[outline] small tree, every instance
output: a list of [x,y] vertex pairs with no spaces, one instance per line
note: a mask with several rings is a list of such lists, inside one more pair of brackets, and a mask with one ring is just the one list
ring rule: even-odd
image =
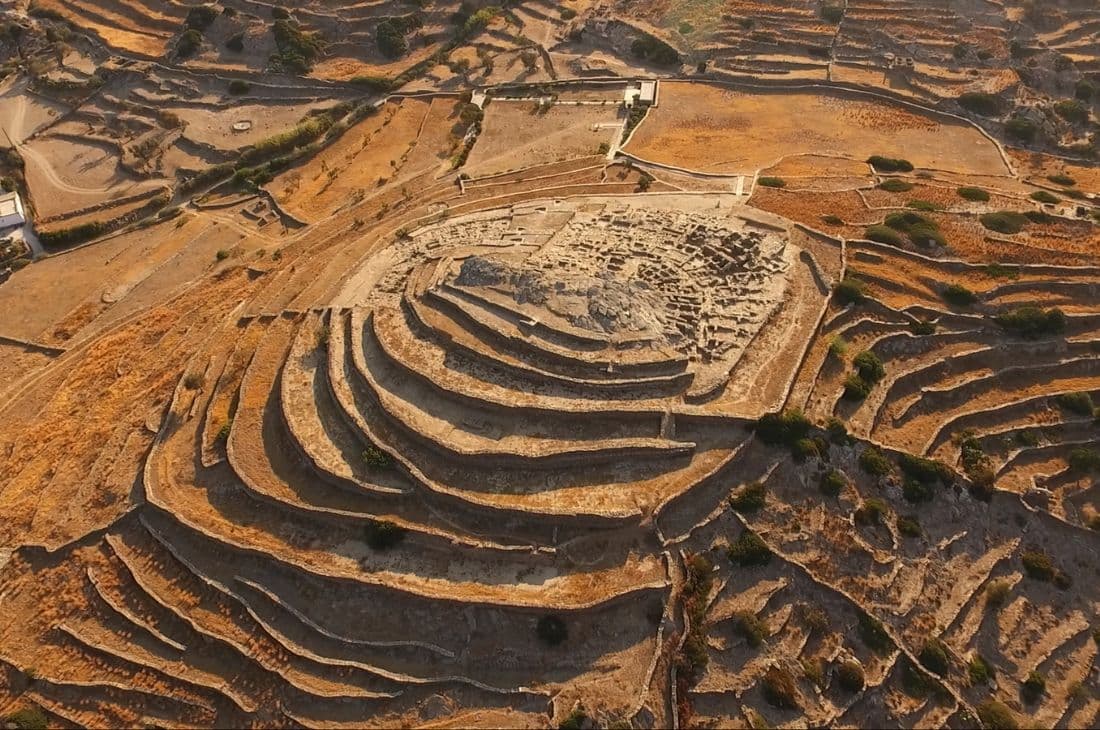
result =
[[1021,694],[1026,703],[1035,703],[1045,693],[1046,687],[1046,681],[1044,675],[1037,671],[1032,671],[1021,687]]
[[798,694],[793,676],[786,670],[777,666],[773,666],[765,673],[762,684],[764,696],[767,702],[773,706],[782,709],[796,709],[798,705]]
[[944,676],[949,672],[950,666],[950,659],[945,645],[939,639],[933,638],[929,638],[925,643],[918,657],[922,665],[930,671],[940,676]]
[[865,686],[865,677],[863,668],[859,662],[853,660],[849,660],[841,663],[838,667],[836,674],[839,686],[844,690],[851,693],[861,692]]
[[741,567],[749,567],[766,565],[771,561],[772,552],[765,542],[756,534],[750,530],[746,529],[735,542],[730,545],[727,554],[732,562]]
[[733,509],[740,512],[754,512],[764,507],[766,499],[766,486],[761,482],[754,482],[749,484],[730,497],[730,504]]

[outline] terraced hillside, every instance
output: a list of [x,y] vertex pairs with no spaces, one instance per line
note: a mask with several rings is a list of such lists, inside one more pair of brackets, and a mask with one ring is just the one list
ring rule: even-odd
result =
[[1100,169],[1093,158],[1093,7],[1062,0],[1042,14],[1026,2],[751,2],[747,0],[303,3],[34,0],[3,9],[0,183],[22,193],[35,224],[0,250],[27,249],[0,277],[0,723],[47,727],[1094,727],[1100,724],[1100,599],[1096,570],[1100,539]]

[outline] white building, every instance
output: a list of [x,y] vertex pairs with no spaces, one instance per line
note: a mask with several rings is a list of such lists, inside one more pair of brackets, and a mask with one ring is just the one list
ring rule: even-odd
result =
[[25,222],[25,215],[21,200],[17,192],[12,192],[0,195],[0,229],[17,226],[22,226]]

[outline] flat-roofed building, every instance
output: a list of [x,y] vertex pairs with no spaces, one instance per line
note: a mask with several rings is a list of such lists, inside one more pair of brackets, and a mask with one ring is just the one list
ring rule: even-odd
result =
[[16,226],[22,226],[25,222],[25,216],[22,203],[18,193],[13,192],[0,195],[0,229]]

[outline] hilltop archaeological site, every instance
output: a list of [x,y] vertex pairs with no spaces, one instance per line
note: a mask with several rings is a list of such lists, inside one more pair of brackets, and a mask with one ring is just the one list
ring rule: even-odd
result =
[[1100,6],[1094,0],[0,0],[0,727],[323,728],[1089,728],[1100,722]]

